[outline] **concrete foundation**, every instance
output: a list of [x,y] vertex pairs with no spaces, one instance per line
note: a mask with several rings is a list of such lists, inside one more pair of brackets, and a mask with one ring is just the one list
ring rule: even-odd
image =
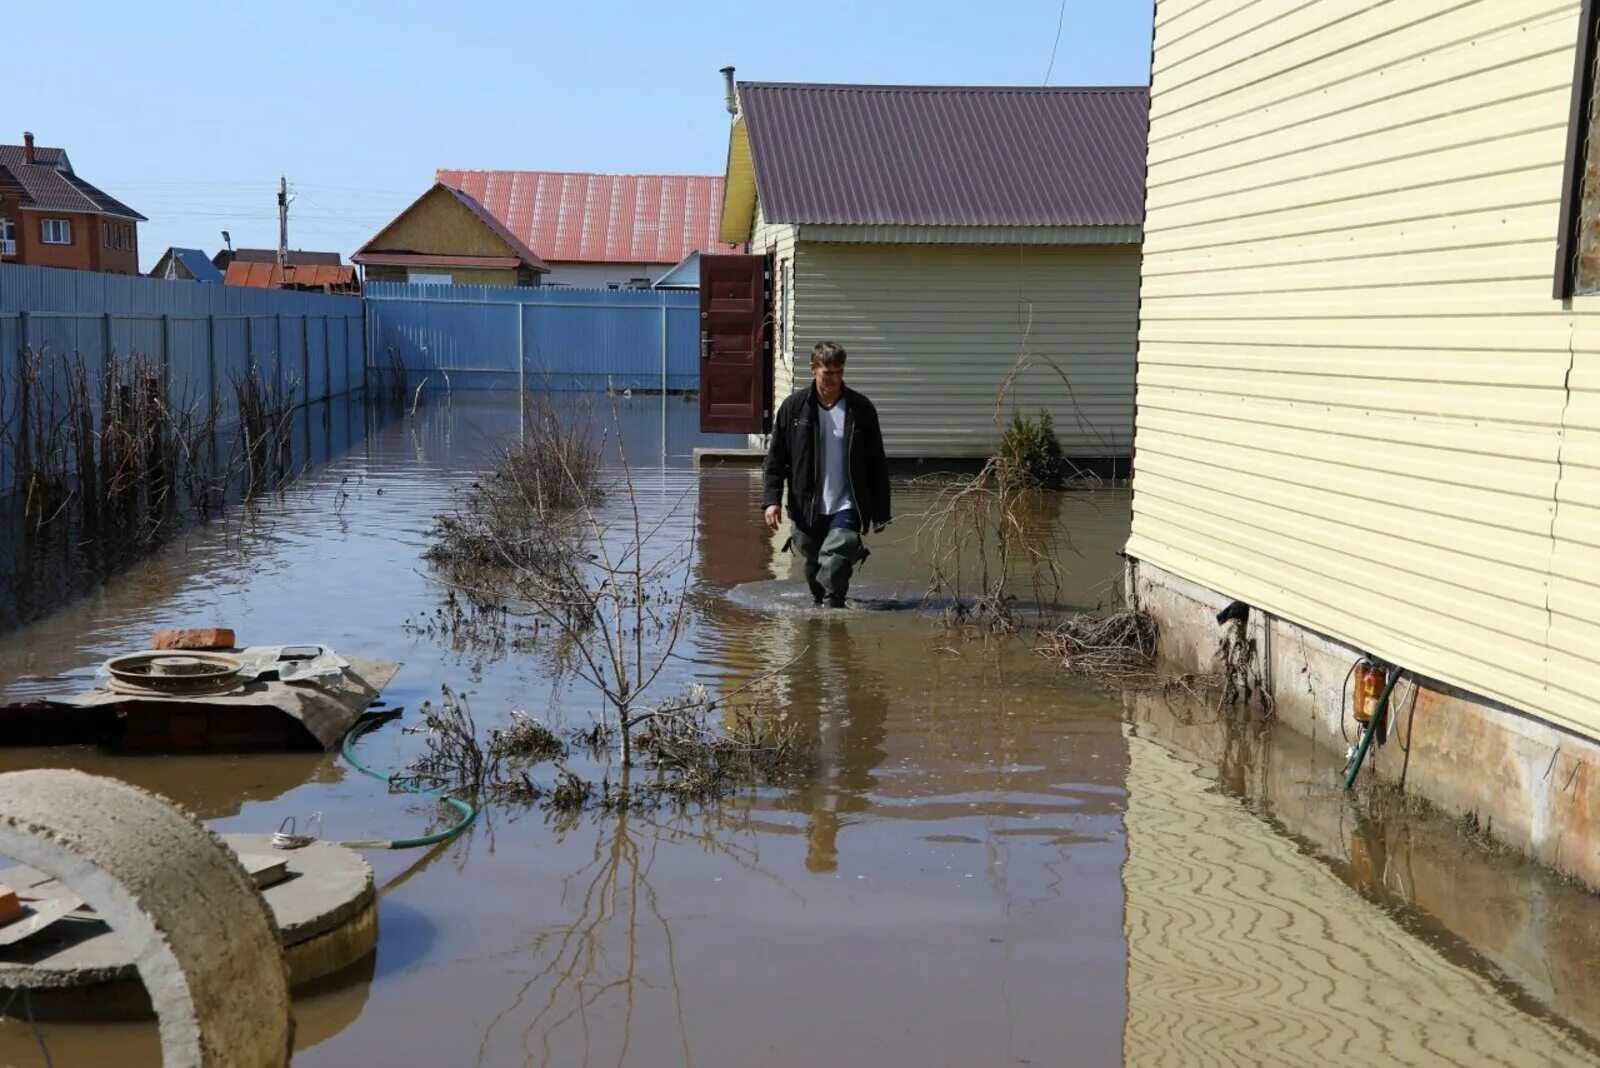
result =
[[760,467],[765,459],[765,449],[754,447],[741,448],[725,447],[700,447],[693,450],[693,462],[695,467]]
[[192,817],[160,797],[118,781],[66,770],[31,770],[0,775],[0,853],[53,876],[101,917],[126,947],[158,1017],[164,1063],[171,1068],[280,1066],[289,1063],[292,1036],[285,967],[276,928],[262,896],[221,840]]
[[[1408,673],[1392,695],[1391,730],[1361,771],[1428,800],[1541,863],[1600,890],[1600,744],[1513,709],[1426,678],[1416,679]],[[1278,720],[1342,755],[1358,732],[1348,713],[1346,683],[1351,668],[1366,652],[1291,622],[1252,609],[1245,630],[1254,643],[1261,685],[1272,696]],[[1127,574],[1129,601],[1149,611],[1160,623],[1159,657],[1182,671],[1212,671],[1223,630],[1215,616],[1234,599],[1144,562],[1130,559]]]

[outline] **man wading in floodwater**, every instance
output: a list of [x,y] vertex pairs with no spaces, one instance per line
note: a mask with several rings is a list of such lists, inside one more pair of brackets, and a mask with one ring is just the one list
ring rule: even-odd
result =
[[765,523],[775,531],[779,525],[784,483],[788,481],[788,513],[795,527],[791,542],[805,560],[805,577],[815,603],[843,609],[853,566],[866,556],[862,533],[869,524],[875,532],[890,521],[890,490],[885,453],[877,412],[866,396],[843,386],[846,350],[834,341],[821,341],[813,347],[810,367],[814,384],[786,399],[778,411],[763,468]]

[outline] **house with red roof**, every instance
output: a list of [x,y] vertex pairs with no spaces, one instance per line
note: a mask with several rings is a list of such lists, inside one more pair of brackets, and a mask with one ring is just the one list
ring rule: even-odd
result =
[[77,175],[64,149],[35,145],[33,133],[24,133],[22,145],[0,145],[0,262],[130,275],[139,275],[137,225],[146,218]]
[[565,172],[439,169],[436,181],[466,193],[526,245],[537,252],[549,269],[543,284],[604,288],[649,287],[694,252],[729,252],[735,247],[717,237],[724,177],[691,175],[625,175]]
[[286,289],[333,294],[359,294],[360,283],[355,266],[343,264],[298,263],[288,259],[280,269],[275,257],[272,261],[260,262],[236,258],[229,263],[223,277],[226,286],[272,289]]
[[1067,457],[1115,461],[1131,455],[1149,92],[1142,87],[1001,87],[852,85],[741,82],[730,89],[732,120],[718,237],[766,260],[766,312],[759,317],[772,370],[739,407],[760,417],[808,382],[809,352],[817,340],[835,340],[847,348],[849,383],[871,397],[880,412],[887,451],[897,457],[987,457],[1012,413],[1048,411]]
[[351,256],[354,263],[361,265],[368,281],[420,284],[533,286],[551,271],[549,266],[523,241],[470,195],[443,182],[435,184]]

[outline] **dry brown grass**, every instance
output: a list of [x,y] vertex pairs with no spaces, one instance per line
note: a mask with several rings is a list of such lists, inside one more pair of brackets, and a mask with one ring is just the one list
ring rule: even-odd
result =
[[1035,652],[1059,666],[1064,673],[1108,683],[1145,684],[1159,678],[1155,660],[1157,623],[1147,611],[1124,609],[1106,614],[1080,613],[1068,617],[1053,627],[1038,630],[1034,637]]

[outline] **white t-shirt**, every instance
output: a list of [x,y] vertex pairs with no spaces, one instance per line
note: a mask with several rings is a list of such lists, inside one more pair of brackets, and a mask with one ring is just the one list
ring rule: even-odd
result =
[[821,513],[829,516],[855,507],[850,494],[846,463],[845,421],[846,415],[846,403],[842,394],[831,408],[825,408],[818,404],[822,449],[822,470]]

